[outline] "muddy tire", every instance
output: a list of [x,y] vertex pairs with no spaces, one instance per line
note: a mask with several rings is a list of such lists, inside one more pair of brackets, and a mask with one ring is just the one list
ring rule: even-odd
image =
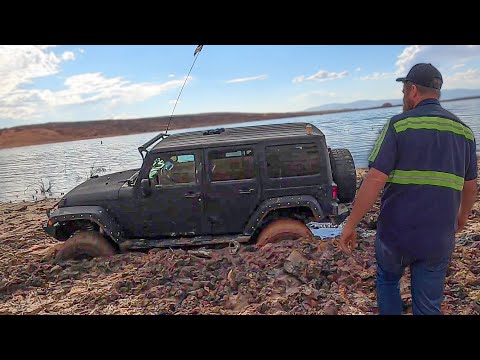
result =
[[350,203],[355,199],[356,191],[356,172],[353,157],[348,149],[331,149],[330,153],[330,157],[333,179],[338,187],[338,197],[341,203]]
[[295,240],[301,238],[309,238],[313,236],[311,232],[306,225],[302,222],[298,220],[290,219],[280,219],[273,222],[268,225],[261,231],[259,235],[256,243],[257,247],[261,247],[268,243],[274,243],[279,241],[288,240]]
[[116,252],[116,250],[110,242],[99,233],[91,231],[80,231],[67,240],[57,252],[55,258],[57,260],[78,260],[88,258],[113,256]]

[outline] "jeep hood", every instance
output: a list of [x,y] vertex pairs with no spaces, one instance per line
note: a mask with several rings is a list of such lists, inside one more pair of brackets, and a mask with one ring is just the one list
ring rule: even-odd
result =
[[73,189],[64,196],[60,202],[60,207],[69,206],[96,205],[105,200],[117,200],[120,188],[125,184],[127,180],[135,174],[140,169],[136,169],[132,170],[123,171],[89,179]]

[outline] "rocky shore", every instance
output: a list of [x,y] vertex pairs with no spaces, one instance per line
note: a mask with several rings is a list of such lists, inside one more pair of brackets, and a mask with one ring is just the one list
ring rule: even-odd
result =
[[[336,240],[304,239],[271,244],[259,249],[252,245],[243,245],[235,252],[228,248],[172,249],[120,254],[113,257],[79,261],[55,262],[49,256],[57,243],[43,232],[42,225],[46,218],[45,212],[53,203],[53,199],[32,203],[0,204],[0,314],[327,314],[376,314],[374,239],[378,204],[360,225],[358,246],[351,258],[343,255],[336,246]],[[477,199],[466,229],[457,236],[457,244],[447,276],[443,308],[444,314],[480,314],[480,199]],[[401,283],[401,291],[406,313],[412,313],[408,271]],[[358,181],[365,173],[359,171]]]

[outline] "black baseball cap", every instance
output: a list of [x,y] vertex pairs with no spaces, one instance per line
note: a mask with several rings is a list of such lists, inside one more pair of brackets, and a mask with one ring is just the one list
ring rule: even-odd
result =
[[399,78],[395,79],[402,82],[409,81],[413,83],[427,87],[436,89],[440,90],[442,86],[443,82],[442,76],[440,72],[434,66],[429,63],[420,63],[413,66],[410,70],[406,77]]

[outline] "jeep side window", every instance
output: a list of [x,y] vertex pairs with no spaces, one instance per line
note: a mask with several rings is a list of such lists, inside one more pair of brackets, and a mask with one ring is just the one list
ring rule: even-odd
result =
[[254,166],[254,158],[252,149],[244,149],[240,150],[228,151],[220,150],[216,150],[209,152],[209,168],[211,181],[221,181],[236,180],[251,179],[255,177]]
[[266,147],[267,173],[269,178],[292,177],[299,176],[314,175],[319,173],[321,168],[321,158],[316,144],[294,144],[288,145],[270,146]]
[[195,165],[195,156],[192,154],[186,154],[178,155],[170,153],[171,154],[162,154],[154,160],[153,164],[149,172],[149,177],[152,182],[152,185],[169,186],[184,184],[195,183],[196,166]]

